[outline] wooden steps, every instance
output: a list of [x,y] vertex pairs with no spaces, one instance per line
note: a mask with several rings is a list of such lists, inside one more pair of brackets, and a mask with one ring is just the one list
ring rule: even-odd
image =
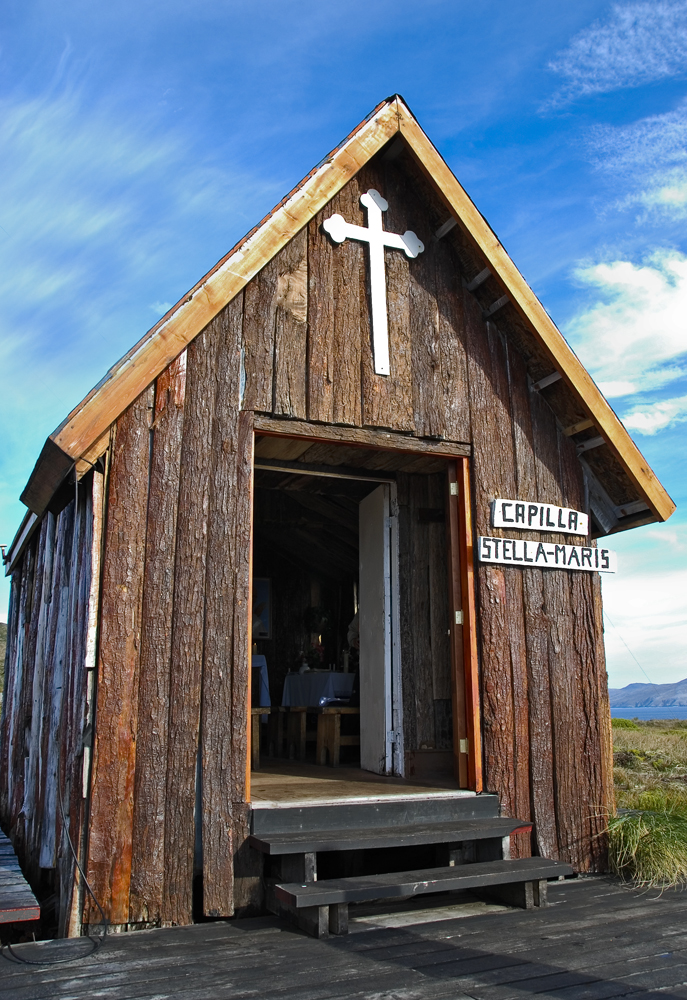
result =
[[406,898],[422,894],[460,890],[476,890],[525,908],[546,905],[546,880],[574,873],[568,864],[539,858],[525,858],[513,861],[507,859],[439,868],[301,883],[278,884],[275,888],[278,901],[297,912],[299,925],[316,937],[327,937],[329,933],[346,934],[348,929],[348,907],[349,903],[383,899]]
[[267,855],[280,855],[329,851],[343,851],[453,843],[488,839],[501,840],[517,832],[529,832],[531,825],[515,819],[493,817],[482,819],[456,820],[452,822],[420,823],[391,826],[344,827],[333,830],[302,830],[294,832],[278,832],[250,836],[249,841],[252,847]]
[[23,875],[10,840],[0,830],[0,923],[10,923],[36,920],[40,918],[40,907],[29,885]]

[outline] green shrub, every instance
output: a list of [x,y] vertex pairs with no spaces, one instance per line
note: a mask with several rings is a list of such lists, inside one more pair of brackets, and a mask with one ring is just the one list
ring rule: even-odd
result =
[[632,720],[621,718],[612,718],[612,726],[614,729],[618,729],[639,730],[640,727]]

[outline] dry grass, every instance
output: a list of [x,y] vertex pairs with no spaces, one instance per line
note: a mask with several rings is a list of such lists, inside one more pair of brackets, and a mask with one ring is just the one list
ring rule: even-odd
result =
[[670,886],[687,884],[687,726],[683,720],[653,721],[629,727],[613,723],[615,795],[618,814],[609,821],[610,856],[612,869],[622,877],[636,885],[664,888]]

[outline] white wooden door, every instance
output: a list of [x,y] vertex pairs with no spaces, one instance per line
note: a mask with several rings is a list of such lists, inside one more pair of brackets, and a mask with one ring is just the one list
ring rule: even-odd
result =
[[400,747],[394,745],[398,735],[393,730],[394,708],[398,699],[393,697],[393,676],[397,673],[394,654],[398,649],[394,625],[397,601],[394,601],[397,547],[395,543],[396,520],[391,515],[391,487],[383,483],[359,503],[359,625],[360,647],[359,666],[361,768],[377,773],[402,773],[402,767],[394,767],[394,755],[398,759]]

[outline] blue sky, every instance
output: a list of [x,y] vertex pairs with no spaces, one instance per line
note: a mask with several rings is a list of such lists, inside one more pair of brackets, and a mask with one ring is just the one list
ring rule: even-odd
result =
[[[604,580],[608,661],[611,686],[646,680],[665,682],[687,677],[687,448],[687,0],[611,3],[581,0],[574,4],[536,0],[424,0],[248,2],[62,2],[5,0],[0,37],[0,352],[3,391],[0,396],[0,542],[9,543],[25,510],[17,500],[45,438],[114,361],[382,98],[400,91],[616,409],[679,507],[670,521],[613,537],[620,573]],[[6,608],[8,589],[3,579],[0,608]]]

